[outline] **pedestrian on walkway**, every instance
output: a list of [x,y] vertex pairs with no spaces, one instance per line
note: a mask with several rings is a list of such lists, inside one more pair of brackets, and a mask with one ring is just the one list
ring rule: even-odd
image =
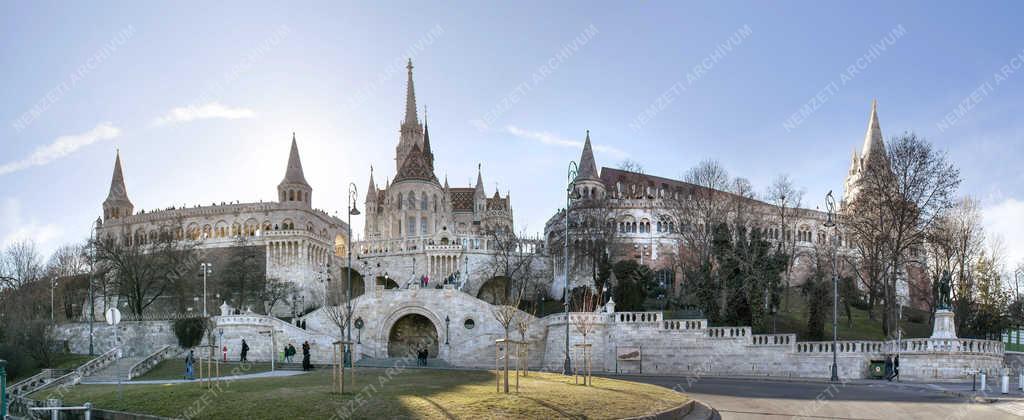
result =
[[249,347],[245,339],[242,339],[241,350],[240,358],[240,362],[247,362],[247,354],[249,350]]
[[308,342],[309,341],[305,341],[302,346],[303,356],[302,364],[304,372],[312,369],[312,366],[310,362],[310,346]]
[[900,375],[899,366],[899,354],[897,354],[894,359],[893,362],[893,378],[899,381],[899,373]]
[[893,359],[891,355],[887,355],[885,362],[885,378],[889,381],[891,381],[893,377]]
[[195,359],[193,350],[190,350],[188,355],[186,356],[185,363],[185,380],[194,380],[194,365]]

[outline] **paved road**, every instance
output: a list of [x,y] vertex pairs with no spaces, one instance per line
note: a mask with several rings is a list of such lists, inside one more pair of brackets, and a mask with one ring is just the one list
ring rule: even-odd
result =
[[1022,418],[1018,412],[1022,407],[1021,402],[975,403],[965,398],[922,389],[885,384],[869,385],[860,384],[832,385],[825,383],[791,382],[751,379],[699,378],[689,381],[684,377],[648,377],[630,376],[623,379],[654,384],[680,390],[716,408],[724,419],[771,419],[790,418],[825,419],[924,419],[932,420],[951,419],[963,420],[974,419],[993,420]]

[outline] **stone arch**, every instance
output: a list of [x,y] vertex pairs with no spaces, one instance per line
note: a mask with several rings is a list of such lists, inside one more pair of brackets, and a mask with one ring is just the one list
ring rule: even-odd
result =
[[476,295],[477,298],[494,305],[504,304],[508,303],[506,297],[506,289],[508,285],[508,277],[504,276],[496,276],[485,281],[480,287]]
[[385,289],[397,289],[400,287],[397,283],[393,278],[381,276],[377,276],[375,280],[375,285],[384,286]]
[[438,358],[442,349],[440,344],[446,338],[441,334],[445,331],[443,321],[425,307],[419,306],[406,306],[395,311],[382,323],[381,328],[378,332],[379,342],[386,343],[386,356],[391,357],[407,357],[416,355],[416,344],[423,344],[428,347],[428,358]]

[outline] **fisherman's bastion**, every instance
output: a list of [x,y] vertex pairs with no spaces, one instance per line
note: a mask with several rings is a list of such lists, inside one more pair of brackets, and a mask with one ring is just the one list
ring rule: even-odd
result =
[[[395,172],[380,185],[381,171],[373,172],[359,211],[366,221],[362,240],[351,243],[347,222],[313,206],[314,187],[303,177],[299,141],[294,135],[276,201],[222,204],[136,213],[128,194],[130,176],[117,155],[110,190],[95,234],[143,243],[154,239],[161,231],[204,250],[233,247],[241,242],[259,248],[265,259],[265,274],[295,283],[307,303],[317,299],[316,291],[351,268],[363,281],[351,287],[351,329],[339,328],[324,305],[303,313],[264,313],[208,300],[218,333],[209,344],[234,355],[245,338],[253,361],[276,358],[286,343],[310,342],[314,363],[330,363],[334,342],[351,336],[355,365],[377,365],[406,356],[415,348],[425,345],[431,365],[493,369],[497,343],[506,333],[496,317],[494,300],[485,297],[489,282],[504,275],[487,263],[495,258],[495,234],[516,232],[511,192],[485,192],[481,167],[474,186],[454,187],[436,176],[428,123],[419,119],[410,60],[403,121],[395,154]],[[612,300],[591,312],[567,312],[538,317],[519,311],[525,329],[514,334],[530,350],[522,355],[530,368],[563,371],[567,357],[577,361],[584,339],[575,327],[583,320],[593,328],[585,338],[595,371],[646,374],[756,375],[828,378],[833,356],[833,342],[798,342],[795,334],[754,334],[750,326],[710,326],[705,318],[669,319],[664,312],[618,312]],[[599,171],[588,132],[571,193],[569,242],[588,241],[587,215],[601,214],[596,222],[614,230],[614,260],[633,259],[656,270],[659,280],[686,287],[671,261],[686,247],[680,232],[684,227],[662,204],[667,197],[684,197],[699,187],[677,180],[604,167]],[[933,337],[883,341],[837,341],[838,369],[844,378],[866,378],[870,361],[898,351],[903,356],[902,377],[909,379],[945,380],[962,378],[970,370],[1003,366],[1003,345],[995,341],[957,338],[948,324],[937,321]],[[541,239],[521,241],[514,253],[535,256],[531,267],[545,277],[543,300],[562,301],[566,282],[572,287],[594,285],[589,273],[564,262],[566,214],[563,208],[552,216]],[[95,325],[98,349],[114,346],[114,328],[126,356],[141,362],[167,357],[175,343],[170,319],[144,318],[114,326]],[[752,208],[765,215],[758,226],[770,240],[794,239],[804,248],[827,242],[824,210],[794,209],[794,231],[777,229],[768,203],[754,202]],[[844,197],[857,193],[856,184],[863,162],[884,151],[876,106],[872,107],[861,152],[854,152]],[[55,332],[73,351],[84,352],[90,340],[87,322],[71,322],[60,325]],[[603,214],[595,211],[597,201],[605,202]],[[854,252],[844,242],[839,252]]]

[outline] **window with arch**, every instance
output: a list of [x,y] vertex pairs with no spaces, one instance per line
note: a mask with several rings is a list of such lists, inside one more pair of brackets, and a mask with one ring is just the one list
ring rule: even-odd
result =
[[428,229],[428,221],[427,217],[423,216],[425,217],[421,217],[420,226],[420,231],[421,235],[425,235],[429,234]]
[[435,193],[433,196],[433,212],[436,213],[438,212],[438,197]]
[[411,210],[415,210],[416,208],[416,199],[415,194],[414,192],[410,192],[407,197],[408,202],[407,203],[409,209]]
[[403,208],[403,195],[400,191],[397,196],[397,208],[400,210],[404,209]]
[[425,192],[421,192],[421,196],[420,211],[424,211],[428,210],[428,200],[427,195]]

